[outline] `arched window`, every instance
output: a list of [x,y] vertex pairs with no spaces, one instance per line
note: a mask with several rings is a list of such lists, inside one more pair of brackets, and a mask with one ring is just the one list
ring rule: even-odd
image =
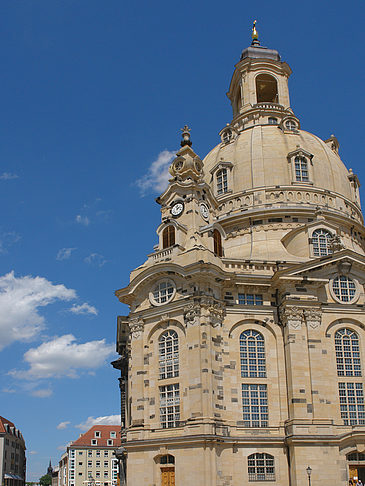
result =
[[352,329],[344,328],[337,331],[335,335],[335,346],[338,376],[361,376],[360,350],[359,339],[357,334]]
[[278,92],[277,83],[276,79],[272,76],[268,74],[261,74],[256,77],[256,87],[257,103],[266,102],[278,103]]
[[175,243],[175,229],[173,225],[170,225],[165,228],[164,228],[162,236],[163,236],[163,249],[173,246]]
[[268,120],[268,124],[273,125],[277,125],[278,123],[278,121],[276,117],[269,117]]
[[241,377],[266,377],[265,347],[264,338],[259,332],[252,330],[247,330],[241,333],[240,338],[240,351],[241,373]]
[[217,256],[221,257],[223,256],[223,252],[221,236],[220,232],[216,229],[215,228],[213,232],[214,246],[214,252]]
[[228,178],[227,169],[223,168],[218,171],[216,175],[217,181],[217,193],[218,195],[226,193],[228,190]]
[[330,232],[324,229],[316,229],[312,234],[313,256],[326,256],[333,253],[329,245],[332,235]]
[[159,378],[162,379],[170,378],[179,376],[179,349],[178,336],[175,330],[167,330],[160,336],[159,341]]
[[294,161],[295,165],[295,171],[296,181],[303,182],[309,181],[308,164],[307,160],[306,158],[301,156],[297,156]]
[[275,474],[274,457],[269,454],[263,453],[256,453],[248,456],[248,477],[249,481],[275,481]]

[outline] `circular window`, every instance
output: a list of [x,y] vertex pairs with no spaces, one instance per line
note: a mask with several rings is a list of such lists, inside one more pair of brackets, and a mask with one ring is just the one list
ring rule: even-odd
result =
[[338,301],[350,303],[356,298],[357,290],[355,282],[350,278],[342,275],[335,278],[332,283],[332,290],[335,297]]
[[289,121],[286,121],[285,125],[286,129],[291,131],[295,131],[297,126],[296,127],[296,123],[292,120],[287,120]]
[[159,282],[157,284],[150,293],[149,296],[150,300],[153,305],[162,305],[172,300],[175,294],[176,290],[175,283],[171,280],[167,279]]

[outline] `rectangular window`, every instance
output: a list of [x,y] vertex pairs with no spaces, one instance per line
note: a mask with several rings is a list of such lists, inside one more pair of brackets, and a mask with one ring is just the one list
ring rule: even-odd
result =
[[91,439],[91,445],[97,445],[97,439]]
[[88,468],[91,468],[92,466],[92,461],[90,460],[88,460]]
[[72,450],[72,448],[69,452],[70,458],[74,458],[75,456],[75,450]]
[[109,453],[109,451],[108,450],[104,450],[104,457],[108,457]]
[[108,478],[108,471],[104,471],[104,478]]
[[263,305],[263,295],[261,294],[238,294],[238,303],[241,305]]
[[94,434],[95,439],[96,438],[100,438],[101,436],[101,432],[99,431],[95,431]]
[[88,450],[88,457],[92,457],[92,450]]
[[295,157],[294,163],[295,165],[295,169],[296,181],[302,182],[306,182],[309,181],[308,166],[307,160],[305,157],[301,157],[297,156],[299,157]]
[[344,425],[365,425],[365,415],[363,387],[362,383],[339,383],[339,393],[341,417],[344,421]]
[[228,191],[228,184],[227,169],[223,168],[217,174],[217,191],[218,195],[225,193]]
[[78,462],[78,465],[81,466],[82,466],[83,463],[82,462]]
[[110,434],[110,438],[116,438],[116,432],[115,431],[111,431]]
[[90,470],[88,473],[88,478],[92,478],[92,473]]
[[101,451],[100,450],[96,450],[96,457],[100,457],[101,455]]
[[159,387],[160,395],[160,420],[162,428],[168,428],[175,427],[179,425],[180,417],[180,403],[179,388],[179,384],[172,384]]
[[266,384],[242,384],[242,395],[243,415],[244,427],[268,427],[268,409],[267,386]]
[[100,467],[100,461],[96,461],[96,467]]
[[109,446],[113,446],[113,439],[108,439],[107,442],[108,447]]
[[95,474],[96,479],[97,478],[100,478],[100,471],[97,471]]
[[106,469],[109,465],[108,461],[104,461],[104,466]]

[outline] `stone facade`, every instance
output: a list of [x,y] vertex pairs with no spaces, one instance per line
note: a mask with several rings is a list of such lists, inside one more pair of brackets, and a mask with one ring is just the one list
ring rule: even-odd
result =
[[112,365],[121,370],[123,445],[119,452],[128,485],[165,486],[195,484],[207,486],[239,486],[253,482],[298,486],[308,485],[308,471],[313,486],[323,483],[346,486],[350,478],[365,477],[364,347],[365,337],[364,295],[365,263],[365,236],[356,175],[345,167],[338,154],[338,141],[333,135],[326,141],[300,129],[300,122],[290,107],[288,80],[291,70],[276,51],[261,47],[255,37],[252,46],[244,50],[234,71],[228,95],[233,107],[233,121],[220,131],[221,141],[203,160],[193,151],[188,127],[184,127],[181,148],[170,167],[171,179],[165,192],[157,199],[161,207],[161,223],[157,229],[159,243],[143,265],[132,271],[129,286],[115,292],[120,301],[130,306],[130,316],[118,318],[117,348],[122,358]]
[[24,486],[26,478],[26,461],[25,452],[26,448],[24,439],[21,432],[12,422],[5,418],[0,416],[0,486]]

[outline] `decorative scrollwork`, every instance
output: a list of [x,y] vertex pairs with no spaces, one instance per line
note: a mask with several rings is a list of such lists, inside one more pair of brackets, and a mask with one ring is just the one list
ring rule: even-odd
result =
[[186,325],[193,325],[197,324],[200,316],[200,305],[197,303],[191,303],[185,307],[184,308],[184,320]]
[[294,305],[293,307],[283,307],[279,310],[281,321],[285,327],[286,326],[292,329],[300,329],[302,325],[304,318],[303,309]]
[[129,324],[131,332],[132,337],[133,339],[137,339],[141,337],[144,327],[144,320],[140,317],[135,317],[130,320]]

